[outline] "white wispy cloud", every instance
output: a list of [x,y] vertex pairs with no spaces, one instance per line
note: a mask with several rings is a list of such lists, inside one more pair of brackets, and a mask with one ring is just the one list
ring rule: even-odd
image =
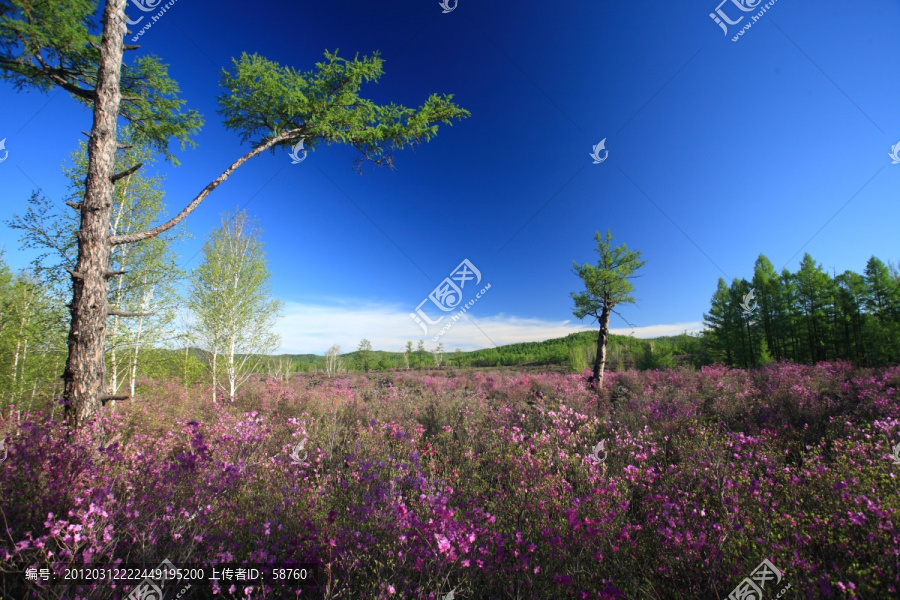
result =
[[[340,344],[343,353],[356,350],[361,338],[369,339],[374,350],[402,351],[407,341],[424,340],[426,348],[430,349],[442,342],[447,352],[459,348],[467,351],[521,342],[533,342],[560,337],[593,328],[577,321],[552,321],[501,314],[481,317],[464,317],[455,323],[437,340],[432,339],[449,320],[445,318],[439,325],[430,325],[427,336],[409,315],[410,311],[402,306],[338,301],[328,304],[315,304],[287,302],[277,328],[282,343],[278,352],[295,354],[308,353],[322,355],[332,344]],[[703,327],[701,322],[692,322],[634,328],[634,337],[644,338],[698,331]],[[632,328],[613,328],[610,333],[631,335]]]

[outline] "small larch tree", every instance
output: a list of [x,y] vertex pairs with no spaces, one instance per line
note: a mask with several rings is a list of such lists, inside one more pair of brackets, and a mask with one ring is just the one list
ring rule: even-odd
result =
[[417,364],[418,368],[422,369],[421,368],[426,365],[426,351],[425,347],[424,340],[419,340],[416,348]]
[[625,244],[614,248],[610,245],[613,239],[608,229],[605,240],[598,231],[595,235],[596,249],[599,259],[596,265],[575,263],[574,273],[582,279],[586,291],[570,294],[575,303],[573,314],[580,319],[590,316],[597,319],[600,327],[591,383],[597,389],[601,388],[605,369],[610,317],[618,305],[636,302],[632,296],[633,286],[630,280],[637,277],[634,273],[646,263],[640,260],[641,252],[628,250]]
[[[204,122],[197,111],[183,110],[178,84],[169,77],[167,67],[156,57],[144,55],[125,63],[124,54],[141,48],[127,44],[126,0],[1,0],[0,5],[0,77],[20,89],[63,90],[92,110],[92,124],[88,133],[88,167],[83,200],[69,204],[79,215],[77,258],[72,277],[68,355],[63,376],[67,424],[73,428],[95,416],[104,402],[117,396],[103,393],[106,385],[104,353],[110,309],[108,302],[109,259],[113,247],[149,240],[179,224],[217,187],[250,159],[266,151],[290,147],[302,140],[309,151],[324,143],[348,144],[360,152],[357,168],[365,161],[392,166],[392,151],[431,140],[440,125],[470,114],[452,102],[452,95],[431,95],[417,110],[394,104],[380,105],[358,95],[363,82],[377,82],[383,72],[380,55],[347,60],[326,51],[326,60],[308,72],[301,72],[254,55],[244,55],[223,75],[219,103],[225,125],[252,146],[209,183],[170,220],[144,230],[113,235],[109,230],[113,191],[129,175],[143,167],[138,163],[116,173],[117,129],[120,117],[132,126],[135,143],[149,145],[175,164],[168,144],[174,139],[187,146]],[[102,7],[98,24],[95,14]]]
[[[281,307],[281,303],[272,298],[269,286],[269,273],[258,226],[243,211],[222,215],[222,225],[211,233],[203,248],[203,263],[192,273],[189,306],[196,316],[197,339],[205,340],[210,359],[214,400],[218,389],[224,390],[229,400],[233,401],[239,386],[261,366],[265,355],[277,349],[280,341],[273,329]],[[219,382],[220,372],[225,378],[224,384]]]

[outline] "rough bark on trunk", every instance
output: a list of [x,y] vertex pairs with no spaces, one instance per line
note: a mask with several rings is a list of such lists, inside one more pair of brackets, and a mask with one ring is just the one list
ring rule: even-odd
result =
[[99,50],[99,64],[93,110],[93,121],[88,146],[88,172],[85,183],[85,197],[80,209],[81,222],[78,234],[78,256],[73,275],[73,296],[70,308],[72,318],[67,342],[68,356],[63,377],[67,424],[74,429],[98,414],[105,385],[105,368],[104,351],[108,313],[108,285],[106,274],[111,247],[109,232],[117,138],[116,124],[121,99],[120,78],[126,28],[124,13],[126,0],[106,0],[103,18],[103,32]]
[[602,386],[606,363],[606,359],[608,338],[608,328],[610,317],[610,307],[604,304],[599,320],[600,330],[598,337],[597,350],[594,365],[592,383],[596,389],[600,389]]

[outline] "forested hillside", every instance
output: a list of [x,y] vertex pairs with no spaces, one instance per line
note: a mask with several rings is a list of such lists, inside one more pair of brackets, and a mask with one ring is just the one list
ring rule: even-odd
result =
[[797,272],[792,273],[785,269],[777,273],[769,259],[761,254],[755,264],[752,279],[735,279],[729,287],[720,277],[717,289],[712,298],[710,312],[703,317],[709,330],[708,346],[712,359],[731,366],[750,367],[782,359],[798,363],[811,363],[841,359],[863,366],[877,366],[900,363],[900,273],[896,267],[873,256],[867,262],[862,274],[850,271],[829,274],[806,253]]

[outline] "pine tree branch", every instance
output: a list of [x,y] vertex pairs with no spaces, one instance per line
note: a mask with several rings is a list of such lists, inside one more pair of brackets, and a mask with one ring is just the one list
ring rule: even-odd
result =
[[216,188],[222,183],[239,167],[252,158],[281,142],[296,138],[301,131],[300,129],[295,129],[274,137],[238,159],[231,165],[217,178],[209,184],[179,213],[169,221],[156,227],[142,232],[115,236],[110,236],[110,244],[115,245],[135,243],[150,238],[155,237],[178,224],[199,206],[202,201]]

